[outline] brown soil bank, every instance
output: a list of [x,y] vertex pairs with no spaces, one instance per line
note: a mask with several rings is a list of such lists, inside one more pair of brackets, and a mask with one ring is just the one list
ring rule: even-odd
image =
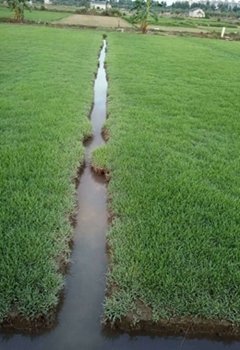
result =
[[41,315],[32,319],[27,319],[19,314],[18,312],[12,312],[7,316],[1,324],[0,322],[0,327],[4,330],[15,330],[28,333],[38,333],[47,330],[49,330],[56,326],[57,322],[57,314],[59,311],[62,305],[63,297],[62,299],[63,293],[61,293],[61,298],[59,304],[56,308],[49,311],[47,315]]
[[76,14],[62,19],[58,21],[52,23],[59,24],[83,26],[95,27],[112,28],[131,28],[132,26],[127,22],[121,18],[117,17],[100,16],[86,15],[80,15]]
[[[152,313],[151,308],[144,306],[140,301],[137,306],[138,308],[136,314],[129,312],[127,316],[123,317],[121,320],[117,320],[113,323],[107,320],[104,324],[106,328],[110,328],[115,330],[127,332],[131,334],[150,334],[160,336],[184,336],[188,338],[211,338],[234,339],[240,339],[240,328],[228,321],[220,320],[208,320],[195,317],[179,317],[167,319],[162,319],[155,322],[152,319]],[[139,314],[141,314],[140,320],[139,318]]]

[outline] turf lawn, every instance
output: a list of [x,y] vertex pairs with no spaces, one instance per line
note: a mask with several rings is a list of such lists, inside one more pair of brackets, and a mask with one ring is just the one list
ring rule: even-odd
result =
[[[70,15],[72,13],[64,12],[44,11],[34,10],[28,11],[30,10],[25,10],[24,14],[24,18],[27,20],[35,21],[40,22],[47,22],[56,21],[66,17]],[[13,18],[15,13],[8,8],[0,6],[0,18]]]
[[0,29],[1,42],[0,49],[0,128],[0,260],[0,321],[13,310],[28,318],[45,313],[58,302],[58,294],[64,283],[62,274],[59,272],[60,262],[65,262],[68,258],[69,252],[68,241],[72,234],[69,219],[75,204],[73,179],[83,159],[82,139],[91,133],[90,123],[87,117],[92,99],[92,82],[97,64],[97,55],[101,41],[101,36],[93,31],[80,32],[69,30],[50,29],[45,27],[13,26],[1,24]]
[[209,319],[226,319],[240,324],[240,176],[240,118],[240,75],[239,71],[240,53],[239,43],[191,38],[148,36],[113,33],[109,35],[109,45],[107,63],[109,78],[109,118],[106,123],[110,136],[107,146],[98,149],[93,156],[94,165],[110,168],[111,180],[109,184],[110,209],[115,216],[108,237],[112,259],[107,283],[114,288],[111,296],[106,299],[105,316],[113,321],[126,315],[129,310],[135,310],[135,317],[142,318],[136,309],[136,301],[140,300],[152,308],[152,319],[187,316],[197,316]]

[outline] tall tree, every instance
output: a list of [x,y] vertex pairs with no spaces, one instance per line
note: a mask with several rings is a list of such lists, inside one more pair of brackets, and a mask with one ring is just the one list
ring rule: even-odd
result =
[[140,28],[143,34],[147,33],[147,28],[152,18],[157,21],[157,14],[153,9],[153,1],[151,0],[136,0],[132,9],[132,11],[134,11],[132,18],[133,23],[140,23]]
[[7,0],[7,2],[9,6],[14,12],[14,19],[19,22],[22,22],[24,19],[24,11],[25,9],[29,9],[30,11],[31,7],[29,1],[23,0]]

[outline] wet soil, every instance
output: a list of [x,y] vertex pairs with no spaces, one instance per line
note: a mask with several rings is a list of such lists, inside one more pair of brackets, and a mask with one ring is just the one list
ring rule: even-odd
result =
[[214,339],[233,340],[240,340],[240,328],[236,327],[229,322],[217,320],[206,320],[198,318],[193,318],[189,317],[183,318],[164,319],[157,322],[152,322],[151,311],[147,308],[142,306],[137,310],[141,310],[141,319],[136,324],[134,315],[130,313],[120,321],[116,321],[113,325],[107,325],[115,330],[128,332],[134,334],[139,334],[143,333],[162,336],[182,336],[190,338],[205,338],[205,337]]

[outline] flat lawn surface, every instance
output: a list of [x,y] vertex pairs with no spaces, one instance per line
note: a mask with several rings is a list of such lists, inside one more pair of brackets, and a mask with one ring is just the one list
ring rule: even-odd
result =
[[[70,13],[64,12],[43,11],[34,10],[30,11],[29,10],[25,10],[25,19],[27,20],[38,21],[49,22],[62,19],[63,18],[69,16]],[[0,18],[13,18],[14,16],[14,12],[9,9],[10,8],[2,7],[0,5]]]
[[105,307],[106,318],[114,320],[126,315],[129,310],[135,310],[135,317],[142,318],[136,309],[136,299],[151,307],[153,319],[183,316],[197,316],[209,319],[226,319],[240,324],[240,176],[240,121],[239,117],[240,103],[240,74],[239,70],[240,54],[239,43],[189,38],[147,36],[109,33],[109,45],[107,63],[109,78],[109,117],[107,124],[110,135],[109,143],[95,153],[93,159],[94,164],[111,168],[111,179],[109,186],[110,205],[115,218],[108,235],[112,258],[108,281],[113,288],[112,296],[107,299]]
[[67,243],[71,235],[69,216],[73,209],[75,203],[73,178],[83,158],[82,139],[92,131],[87,117],[92,99],[92,81],[97,64],[97,55],[101,42],[101,35],[94,32],[65,30],[13,25],[0,25],[1,44],[0,49],[0,125],[0,208],[0,279],[1,283],[0,296],[0,321],[12,310],[26,317],[31,317],[45,313],[57,303],[58,294],[63,284],[63,278],[59,271],[60,261],[64,262],[68,256],[69,250]]
[[85,15],[81,15],[75,14],[77,15],[72,15],[59,21],[59,23],[71,25],[76,25],[91,26],[98,27],[115,28],[120,27],[124,28],[128,28],[132,26],[128,22],[121,18],[115,17],[101,16]]

